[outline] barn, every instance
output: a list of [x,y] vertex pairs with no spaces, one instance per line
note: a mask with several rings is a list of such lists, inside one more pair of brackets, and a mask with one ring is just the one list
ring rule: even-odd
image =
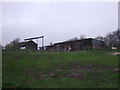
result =
[[33,41],[30,41],[26,42],[21,42],[20,44],[20,48],[22,49],[35,50],[33,51],[37,50],[37,44]]
[[72,51],[85,50],[100,49],[104,48],[104,42],[102,41],[97,40],[92,38],[89,38],[85,39],[71,41],[68,41],[56,43],[52,45],[48,46],[46,46],[46,50],[49,51],[63,52],[66,51]]

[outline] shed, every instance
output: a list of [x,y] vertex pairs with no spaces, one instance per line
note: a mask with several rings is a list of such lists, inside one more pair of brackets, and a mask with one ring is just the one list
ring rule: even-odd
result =
[[27,42],[21,42],[20,44],[20,48],[23,49],[36,50],[37,50],[37,44],[33,41],[29,41]]

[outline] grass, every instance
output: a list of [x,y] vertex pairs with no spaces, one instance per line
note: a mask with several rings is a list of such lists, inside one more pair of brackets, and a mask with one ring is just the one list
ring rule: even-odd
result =
[[56,52],[34,52],[14,51],[3,51],[2,56],[3,60],[2,61],[2,66],[3,74],[2,78],[3,82],[3,88],[118,88],[118,71],[113,70],[118,67],[118,59],[119,55],[115,56],[111,55],[111,53],[116,51],[110,50],[84,50],[86,51],[66,52],[60,52],[62,53]]

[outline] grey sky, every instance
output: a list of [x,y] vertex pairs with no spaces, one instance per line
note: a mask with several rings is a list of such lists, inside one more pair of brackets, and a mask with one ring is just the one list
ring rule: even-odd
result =
[[22,42],[24,38],[25,38],[44,35],[45,37],[45,45],[47,45],[51,42],[53,43],[61,41],[64,41],[74,37],[78,37],[82,34],[84,34],[88,37],[95,37],[101,35],[101,36],[105,36],[106,34],[115,30],[117,30],[118,26],[118,3],[116,2],[84,2],[86,3],[81,2],[77,3],[78,2],[72,3],[69,2],[65,3],[66,2],[60,3],[61,2],[57,3],[50,2],[52,3],[46,2],[48,3],[43,3],[23,2],[24,3],[19,2],[19,3],[12,2],[10,3],[2,3],[2,20],[3,26],[2,31],[2,44],[4,45],[8,43],[17,37],[21,39]]

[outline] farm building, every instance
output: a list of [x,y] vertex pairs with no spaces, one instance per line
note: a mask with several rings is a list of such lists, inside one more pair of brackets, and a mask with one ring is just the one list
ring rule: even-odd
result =
[[33,41],[29,41],[25,42],[21,42],[10,46],[4,49],[7,50],[15,50],[24,49],[33,50],[33,51],[37,50],[37,44]]
[[104,42],[102,41],[96,40],[92,38],[86,38],[88,39],[84,39],[72,41],[68,41],[57,43],[54,44],[50,46],[46,46],[46,51],[56,51],[61,52],[66,51],[70,51],[85,50],[100,49],[102,49],[104,46]]
[[27,42],[21,42],[20,44],[20,48],[23,49],[36,50],[37,50],[37,44],[33,41],[29,41]]

